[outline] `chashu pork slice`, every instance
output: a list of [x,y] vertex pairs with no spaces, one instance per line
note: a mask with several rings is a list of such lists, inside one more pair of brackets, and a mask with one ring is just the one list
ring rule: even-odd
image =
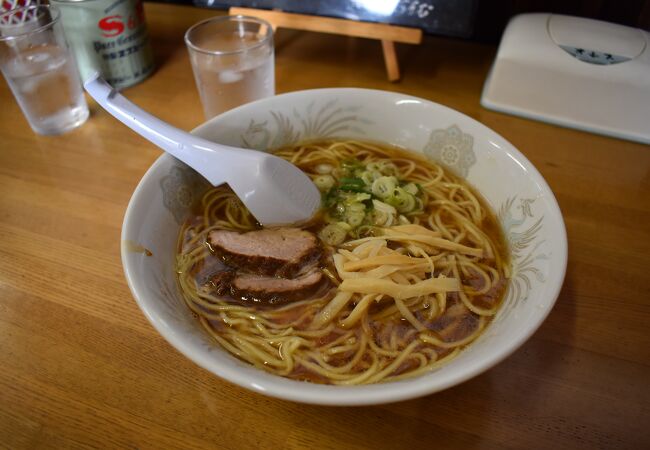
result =
[[258,230],[242,233],[226,230],[215,230],[209,233],[208,242],[212,251],[224,261],[229,266],[259,275],[286,277],[290,278],[300,273],[305,273],[317,265],[322,251],[317,238],[313,233],[296,228],[274,228]]
[[259,301],[271,304],[276,304],[305,299],[315,292],[322,286],[325,279],[323,273],[318,269],[314,269],[309,272],[295,278],[288,279],[250,274],[238,274],[232,278],[230,286],[232,291],[233,296],[246,300]]

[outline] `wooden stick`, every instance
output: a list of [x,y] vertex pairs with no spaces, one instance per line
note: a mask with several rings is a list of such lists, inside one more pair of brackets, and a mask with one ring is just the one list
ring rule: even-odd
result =
[[376,23],[371,23],[348,20],[290,13],[280,11],[233,7],[229,11],[229,15],[249,15],[266,20],[275,28],[279,27],[351,36],[413,44],[419,44],[422,40],[422,33],[420,29]]
[[389,81],[394,82],[399,80],[400,76],[400,72],[396,54],[395,49],[394,41],[382,39],[381,41],[384,58],[388,79]]

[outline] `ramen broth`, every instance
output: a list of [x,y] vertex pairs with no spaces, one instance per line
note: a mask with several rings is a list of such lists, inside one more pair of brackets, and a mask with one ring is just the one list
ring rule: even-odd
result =
[[187,221],[180,232],[176,267],[183,298],[208,333],[231,354],[262,369],[293,379],[326,384],[361,384],[396,380],[426,373],[449,361],[481,334],[498,309],[504,295],[510,271],[507,248],[497,220],[482,196],[463,180],[423,156],[393,147],[360,141],[315,141],[280,150],[275,153],[295,164],[312,177],[323,194],[323,209],[315,220],[301,228],[318,236],[321,254],[315,269],[323,273],[321,284],[308,297],[272,304],[247,295],[244,299],[237,290],[215,290],[225,273],[231,283],[241,269],[232,267],[209,245],[210,232],[224,230],[247,233],[261,228],[228,187],[220,186],[207,191],[194,217]]

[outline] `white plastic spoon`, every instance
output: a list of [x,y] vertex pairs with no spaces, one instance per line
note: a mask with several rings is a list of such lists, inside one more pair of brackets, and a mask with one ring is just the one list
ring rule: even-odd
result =
[[99,76],[94,74],[84,84],[85,89],[108,112],[134,131],[194,169],[215,186],[226,182],[258,221],[265,226],[284,225],[307,221],[312,218],[320,205],[321,197],[317,188],[306,174],[290,163],[278,157],[267,153],[222,145],[198,137],[176,128],[141,109],[121,95]]

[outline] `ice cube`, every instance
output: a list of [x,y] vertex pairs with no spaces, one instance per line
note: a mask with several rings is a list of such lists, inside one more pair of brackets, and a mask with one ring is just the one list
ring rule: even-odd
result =
[[41,63],[46,61],[52,57],[53,55],[49,52],[43,51],[39,51],[41,52],[35,52],[27,56],[27,61],[30,63]]
[[239,71],[226,70],[219,73],[219,81],[224,84],[228,84],[233,83],[240,81],[243,77],[243,73]]

